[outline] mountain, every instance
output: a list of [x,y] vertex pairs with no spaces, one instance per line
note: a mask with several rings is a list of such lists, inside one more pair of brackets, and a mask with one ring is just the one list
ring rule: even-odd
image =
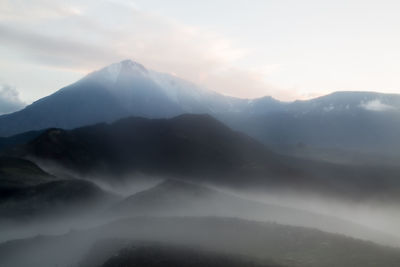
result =
[[124,117],[135,116],[150,118],[168,118],[185,113],[207,113],[217,118],[236,130],[244,132],[270,146],[279,150],[286,145],[294,146],[298,144],[319,148],[329,148],[350,149],[399,157],[400,115],[400,95],[365,92],[339,92],[306,101],[282,102],[269,97],[264,97],[250,100],[225,96],[190,83],[175,76],[146,69],[143,65],[128,59],[91,73],[75,83],[61,89],[51,95],[37,101],[18,112],[0,116],[0,136],[9,136],[24,132],[49,128],[57,128],[70,129],[86,125],[103,122],[111,122]]
[[244,189],[271,190],[275,188],[295,189],[299,192],[318,192],[333,196],[356,200],[372,199],[382,201],[397,201],[400,196],[398,175],[400,171],[397,167],[366,166],[334,164],[294,158],[274,153],[257,141],[241,133],[235,131],[208,115],[190,115],[182,115],[169,119],[149,119],[133,117],[120,120],[110,124],[100,124],[79,128],[73,130],[49,129],[27,144],[11,150],[11,156],[30,158],[56,175],[72,174],[88,179],[96,179],[111,184],[134,180],[136,176],[147,176],[167,178],[176,178],[188,181],[208,182],[212,184]]
[[7,136],[32,130],[39,130],[54,127],[69,129],[100,122],[110,122],[120,118],[134,115],[152,118],[169,117],[184,113],[205,113],[224,109],[231,103],[227,100],[238,101],[232,98],[226,98],[216,93],[202,89],[190,83],[171,75],[160,73],[146,69],[141,64],[128,60],[113,64],[98,71],[91,73],[77,82],[61,89],[55,93],[37,101],[20,111],[9,115],[0,116],[0,136]]

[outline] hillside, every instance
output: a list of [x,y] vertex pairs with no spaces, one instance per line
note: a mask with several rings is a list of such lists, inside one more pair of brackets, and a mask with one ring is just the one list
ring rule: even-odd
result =
[[[144,242],[161,242],[169,246],[178,245],[233,255],[242,255],[248,258],[260,261],[275,262],[284,266],[313,267],[332,267],[336,266],[351,267],[379,266],[396,267],[400,264],[400,254],[398,249],[380,246],[375,244],[306,228],[286,226],[273,223],[264,223],[228,218],[149,218],[143,217],[122,220],[94,228],[56,236],[39,236],[34,238],[11,241],[0,244],[0,264],[9,267],[20,266],[45,267],[58,265],[77,266],[86,257],[95,243],[103,240],[108,243],[110,238]],[[90,253],[101,258],[114,255],[121,249],[121,245],[115,244],[114,250],[112,245],[103,253]],[[24,251],[24,257],[20,256],[20,251]],[[37,255],[47,255],[42,257]]]
[[6,157],[0,156],[0,191],[10,188],[21,187],[26,186],[37,185],[45,182],[54,181],[55,177],[47,173],[40,168],[32,162],[24,159],[10,157]]
[[111,206],[107,214],[119,217],[144,216],[212,216],[241,218],[260,221],[276,222],[282,224],[309,227],[318,229],[334,233],[339,233],[358,238],[375,241],[382,244],[400,246],[400,239],[380,232],[352,222],[348,220],[337,218],[334,213],[329,216],[311,212],[305,210],[253,201],[214,189],[207,186],[175,180],[166,180],[146,190],[131,195]]

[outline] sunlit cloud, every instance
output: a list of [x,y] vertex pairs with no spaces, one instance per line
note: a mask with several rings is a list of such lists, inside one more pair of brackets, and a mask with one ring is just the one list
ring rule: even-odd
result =
[[[11,13],[15,16],[8,16],[8,21],[0,24],[0,39],[3,45],[15,53],[21,54],[28,60],[40,65],[63,70],[78,71],[83,75],[88,72],[123,59],[133,59],[154,70],[170,73],[224,94],[242,97],[256,97],[276,93],[277,89],[265,82],[263,71],[240,68],[240,60],[250,52],[245,49],[236,47],[232,41],[214,32],[186,25],[172,19],[139,10],[133,5],[117,1],[80,1],[78,6],[73,1],[68,4],[42,0],[34,7],[28,3],[24,5],[24,1],[17,1],[21,4],[6,2],[0,10],[1,14],[6,13]],[[111,12],[115,20],[108,20],[97,15]],[[32,13],[28,16],[24,16],[28,11],[32,8]],[[31,21],[38,27],[31,27]],[[9,21],[19,22],[13,24]]]
[[58,1],[46,0],[31,1],[21,0],[5,0],[0,2],[0,21],[20,22],[35,21],[45,20],[65,17],[76,14],[79,8],[66,5],[61,5]]

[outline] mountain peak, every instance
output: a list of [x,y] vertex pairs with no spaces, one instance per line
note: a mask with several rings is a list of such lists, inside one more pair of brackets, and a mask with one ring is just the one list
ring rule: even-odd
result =
[[130,59],[127,59],[122,61],[118,63],[115,64],[119,64],[124,68],[129,68],[127,69],[131,68],[132,69],[137,68],[147,71],[145,67],[141,64],[137,62]]
[[134,74],[146,75],[148,74],[148,70],[141,64],[132,60],[128,59],[121,61],[107,66],[101,69],[99,72],[100,73],[109,80],[113,82],[115,82],[121,74],[129,75]]

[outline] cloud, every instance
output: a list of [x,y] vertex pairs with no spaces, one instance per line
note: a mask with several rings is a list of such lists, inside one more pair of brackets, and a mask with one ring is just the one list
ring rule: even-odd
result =
[[397,108],[393,106],[383,103],[379,99],[375,99],[367,102],[362,102],[360,105],[360,107],[370,111],[378,111],[376,112],[390,111],[397,110]]
[[0,40],[4,44],[6,44],[24,54],[28,59],[44,65],[59,68],[74,68],[78,70],[86,66],[90,66],[114,59],[117,55],[102,47],[76,41],[66,40],[30,31],[24,29],[7,26],[0,24]]
[[19,94],[17,90],[9,85],[3,84],[4,85],[0,85],[0,114],[4,114],[14,112],[24,107],[26,105],[19,98]]
[[9,0],[4,0],[0,2],[1,21],[18,21],[35,20],[39,20],[45,18],[54,17],[58,17],[62,15],[67,15],[67,10],[63,10],[59,5],[55,4],[56,1],[46,0],[39,0],[35,3],[31,1]]
[[[173,73],[180,77],[222,93],[242,97],[255,97],[274,94],[279,95],[279,90],[265,82],[265,73],[257,70],[249,70],[241,66],[242,60],[249,55],[250,51],[236,47],[232,41],[214,32],[183,24],[177,21],[155,14],[139,10],[134,6],[121,1],[102,0],[96,1],[87,0],[62,2],[41,0],[37,1],[33,7],[26,1],[7,1],[0,10],[0,17],[4,14],[5,20],[0,20],[0,39],[2,46],[29,61],[50,68],[65,69],[85,73],[124,59],[133,59],[152,69],[163,72]],[[15,6],[14,2],[21,3]],[[112,13],[112,18],[107,17]],[[46,8],[37,8],[42,6]]]

